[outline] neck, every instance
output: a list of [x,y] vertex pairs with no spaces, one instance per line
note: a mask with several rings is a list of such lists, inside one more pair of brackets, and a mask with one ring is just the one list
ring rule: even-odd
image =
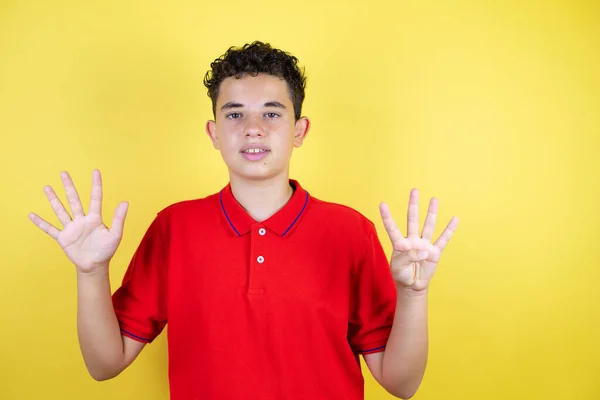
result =
[[262,222],[272,216],[286,204],[292,196],[293,190],[289,183],[289,177],[285,175],[265,180],[249,180],[237,177],[230,176],[230,184],[233,196],[253,219],[258,222]]

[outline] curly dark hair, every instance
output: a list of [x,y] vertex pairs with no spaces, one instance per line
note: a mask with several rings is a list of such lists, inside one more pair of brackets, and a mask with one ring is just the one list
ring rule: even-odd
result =
[[220,86],[224,79],[234,76],[239,79],[247,74],[253,76],[264,73],[279,77],[287,82],[289,92],[294,108],[295,119],[298,120],[301,116],[302,105],[305,97],[306,78],[303,70],[298,67],[298,59],[294,56],[279,49],[274,48],[268,43],[256,41],[239,48],[231,47],[220,57],[211,63],[211,68],[204,77],[204,84],[208,90],[208,96],[212,99],[213,113],[216,117],[216,104]]

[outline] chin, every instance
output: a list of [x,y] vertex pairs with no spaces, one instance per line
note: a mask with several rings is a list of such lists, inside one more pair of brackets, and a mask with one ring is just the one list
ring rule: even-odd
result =
[[229,172],[230,176],[235,176],[242,179],[252,181],[258,181],[267,180],[275,178],[279,176],[287,176],[287,170],[277,170],[261,168],[244,168],[242,169],[230,169]]

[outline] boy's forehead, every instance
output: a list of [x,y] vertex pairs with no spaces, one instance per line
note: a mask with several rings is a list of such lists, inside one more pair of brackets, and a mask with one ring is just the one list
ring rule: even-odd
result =
[[229,102],[237,102],[242,104],[251,103],[264,103],[274,101],[278,101],[282,103],[287,102],[291,103],[288,88],[286,81],[276,76],[264,74],[260,74],[256,76],[246,75],[240,78],[230,77],[223,80],[219,88],[218,104],[223,104]]

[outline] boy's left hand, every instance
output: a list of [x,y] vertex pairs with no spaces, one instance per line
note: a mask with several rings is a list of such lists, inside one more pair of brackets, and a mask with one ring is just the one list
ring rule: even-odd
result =
[[398,288],[420,291],[427,289],[440,258],[442,251],[448,243],[458,224],[458,217],[453,217],[439,238],[432,245],[432,239],[435,226],[438,203],[436,198],[431,199],[422,232],[419,237],[419,217],[418,208],[419,194],[417,189],[413,189],[410,194],[408,212],[407,237],[404,237],[394,221],[388,207],[385,203],[380,203],[380,211],[383,222],[393,247],[391,259],[391,272]]

